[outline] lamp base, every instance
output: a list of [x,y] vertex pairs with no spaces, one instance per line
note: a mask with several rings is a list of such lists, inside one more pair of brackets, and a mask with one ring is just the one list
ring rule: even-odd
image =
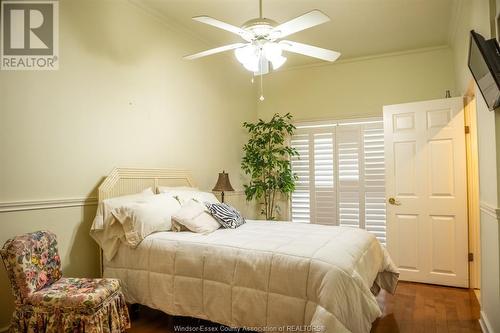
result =
[[224,191],[221,191],[221,202],[224,203]]

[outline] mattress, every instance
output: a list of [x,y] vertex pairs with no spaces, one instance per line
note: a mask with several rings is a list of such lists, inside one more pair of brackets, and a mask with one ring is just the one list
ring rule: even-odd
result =
[[189,316],[208,320],[229,326],[259,331],[276,332],[304,330],[319,332],[369,332],[373,321],[382,314],[374,295],[382,288],[390,292],[395,292],[398,276],[397,270],[384,248],[372,234],[360,229],[285,222],[250,221],[237,229],[220,229],[208,235],[197,234],[189,232],[159,232],[146,237],[136,249],[121,245],[113,260],[104,262],[104,276],[122,279],[125,297],[129,303],[139,303],[172,315]]

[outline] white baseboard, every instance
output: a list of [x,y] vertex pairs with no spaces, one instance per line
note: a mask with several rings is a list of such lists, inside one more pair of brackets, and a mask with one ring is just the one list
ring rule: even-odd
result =
[[491,325],[488,320],[486,314],[482,311],[480,311],[480,317],[479,322],[483,333],[495,333],[492,328]]

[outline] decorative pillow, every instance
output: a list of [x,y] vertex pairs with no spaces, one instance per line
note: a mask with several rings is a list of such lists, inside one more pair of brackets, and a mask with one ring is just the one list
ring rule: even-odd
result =
[[112,211],[113,217],[122,225],[125,237],[125,243],[133,248],[137,247],[144,238],[155,232],[171,230],[171,218],[181,207],[179,203],[173,198],[167,195],[160,194],[149,200],[142,202],[136,202],[125,205]]
[[178,210],[172,217],[172,229],[175,231],[180,231],[189,230],[193,232],[207,234],[212,232],[220,228],[219,222],[209,214],[205,205],[194,199],[191,199]]
[[202,203],[219,203],[219,202],[213,193],[199,191],[191,190],[174,190],[170,191],[166,191],[162,193],[174,197],[178,200],[181,205],[184,205],[192,199],[196,199],[198,201]]
[[211,215],[225,228],[235,229],[246,223],[245,219],[241,216],[240,212],[233,207],[224,203],[217,203],[213,204],[208,202],[206,205]]
[[97,212],[91,228],[90,234],[99,245],[103,251],[104,256],[107,260],[111,260],[117,252],[120,243],[120,239],[124,237],[123,229],[119,223],[111,223],[114,221],[114,217],[111,213],[114,209],[126,204],[134,202],[140,202],[152,197],[155,195],[150,187],[148,189],[136,194],[117,197],[104,200],[98,205]]

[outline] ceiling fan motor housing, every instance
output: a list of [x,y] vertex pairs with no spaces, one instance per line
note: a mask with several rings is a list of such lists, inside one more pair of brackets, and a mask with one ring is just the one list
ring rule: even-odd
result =
[[274,29],[278,24],[276,21],[270,19],[264,18],[255,18],[257,19],[252,19],[244,23],[241,28],[252,33],[255,37],[255,40],[266,39],[264,40],[273,41],[279,38],[279,32]]

